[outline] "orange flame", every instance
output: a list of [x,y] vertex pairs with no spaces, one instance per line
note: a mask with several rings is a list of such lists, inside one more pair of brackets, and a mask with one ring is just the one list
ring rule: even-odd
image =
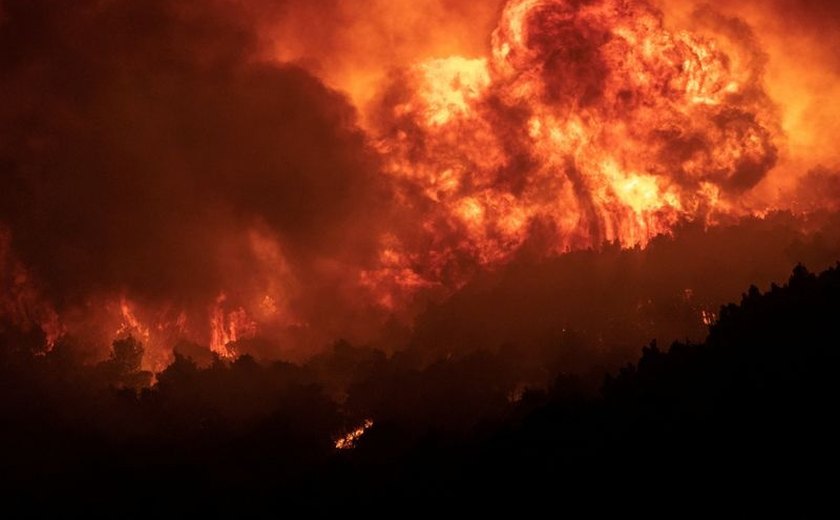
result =
[[367,430],[373,426],[374,422],[370,419],[366,419],[360,426],[347,433],[335,440],[335,444],[334,445],[336,449],[341,450],[351,449],[355,447],[355,443],[362,437]]
[[257,323],[249,318],[244,308],[239,307],[229,312],[224,311],[223,304],[228,297],[224,293],[220,293],[211,312],[210,324],[211,332],[210,346],[212,351],[226,358],[236,357],[236,352],[231,348],[230,344],[244,338],[256,335]]
[[[403,2],[379,1],[376,9],[388,13],[380,29],[421,32],[424,22],[434,18],[435,34],[411,39],[387,60],[382,37],[358,38],[370,32],[370,17],[348,17],[349,31],[340,39],[364,68],[330,45],[328,50],[342,56],[323,62],[322,78],[348,92],[357,103],[365,128],[408,224],[385,225],[374,262],[338,266],[331,257],[308,273],[295,264],[294,249],[284,247],[283,237],[265,223],[249,223],[243,235],[251,260],[240,260],[237,247],[219,255],[228,274],[201,299],[153,303],[117,293],[91,295],[68,310],[48,303],[32,274],[11,255],[10,232],[0,228],[0,315],[25,328],[41,327],[48,351],[63,334],[88,334],[93,322],[97,344],[106,345],[116,336],[133,333],[146,344],[149,367],[163,367],[175,342],[182,339],[199,342],[225,358],[237,355],[232,344],[260,333],[281,335],[287,327],[308,347],[330,335],[340,335],[345,324],[312,324],[330,330],[308,331],[313,312],[303,300],[312,278],[329,271],[330,281],[352,305],[402,316],[414,312],[412,302],[419,292],[448,295],[478,272],[506,263],[522,252],[547,256],[615,241],[625,247],[645,244],[684,221],[713,224],[733,216],[767,214],[784,195],[768,195],[793,168],[803,170],[786,181],[789,194],[806,171],[801,154],[826,163],[789,203],[803,211],[838,203],[821,195],[836,184],[836,151],[830,141],[837,118],[820,101],[834,99],[833,75],[817,67],[809,73],[804,63],[789,69],[804,45],[803,40],[764,76],[767,59],[744,24],[733,29],[723,18],[693,19],[678,29],[664,23],[662,13],[647,0],[509,0],[501,12],[495,30],[473,18],[462,33],[483,31],[491,46],[484,51],[463,42],[449,19],[442,21]],[[799,147],[800,162],[774,169],[772,181],[758,185],[791,143]],[[377,97],[372,94],[391,66],[400,66]],[[295,60],[295,46],[283,40],[281,59]],[[391,23],[395,15],[406,16],[410,29]],[[305,26],[290,21],[280,38]],[[450,2],[423,2],[424,7],[446,9]],[[463,12],[490,14],[489,3]],[[698,318],[707,324],[716,318],[705,310]],[[772,9],[754,20],[777,15]],[[388,33],[384,40],[406,40]],[[818,104],[820,125],[813,125]],[[452,54],[470,48],[469,55]]]
[[138,339],[145,343],[149,342],[151,336],[149,328],[141,323],[137,317],[133,308],[129,301],[123,296],[120,301],[120,309],[122,316],[122,322],[116,332],[116,336],[122,336],[130,334],[135,335],[139,335]]
[[757,184],[775,163],[778,121],[761,83],[761,61],[747,44],[666,29],[660,12],[647,3],[610,0],[583,3],[560,0],[510,0],[492,37],[492,54],[487,58],[469,59],[458,56],[421,62],[407,70],[387,94],[374,129],[388,172],[402,188],[400,198],[418,215],[422,238],[411,243],[389,236],[383,242],[382,269],[362,275],[364,282],[379,281],[380,300],[392,307],[396,286],[420,287],[439,282],[458,287],[474,268],[506,262],[541,228],[544,253],[553,254],[615,241],[625,246],[644,245],[656,235],[668,234],[678,221],[695,220],[712,223],[721,216],[749,213],[739,205],[739,195]]
[[0,224],[0,318],[5,318],[25,330],[39,327],[44,335],[45,343],[45,351],[50,351],[59,339],[66,333],[66,329],[53,305],[44,298],[40,289],[27,269],[13,254],[11,248],[11,232]]

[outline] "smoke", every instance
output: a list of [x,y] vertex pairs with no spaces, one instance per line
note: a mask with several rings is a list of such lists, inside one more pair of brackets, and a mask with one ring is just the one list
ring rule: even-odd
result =
[[266,45],[266,56],[277,60],[299,62],[330,84],[347,92],[356,105],[364,108],[371,102],[391,71],[425,59],[455,55],[478,56],[484,54],[504,1],[496,0],[477,2],[458,0],[321,0],[317,1],[286,1],[270,3],[262,7],[260,14],[260,34]]
[[[541,260],[610,241],[626,246],[643,245],[689,221],[705,226],[781,208],[833,209],[836,151],[827,145],[838,131],[827,85],[836,77],[835,56],[815,39],[836,37],[825,21],[838,13],[829,3],[798,7],[780,0],[764,15],[751,2],[738,8],[681,2],[658,8],[646,2],[492,1],[257,2],[0,0],[0,247],[4,316],[43,330],[50,345],[65,332],[105,346],[117,335],[133,333],[149,346],[145,368],[159,369],[170,360],[171,345],[186,339],[227,355],[248,351],[263,357],[303,357],[339,336],[358,343],[406,336],[406,328],[429,301],[443,301],[478,275],[525,257]],[[790,34],[797,48],[784,49],[784,34]]]
[[[274,317],[281,323],[311,322],[340,308],[344,273],[368,262],[376,233],[389,210],[388,188],[377,173],[377,161],[356,125],[356,114],[345,98],[300,68],[256,61],[260,42],[246,12],[228,2],[56,2],[4,1],[5,22],[1,28],[0,161],[4,189],[0,190],[0,220],[11,230],[13,247],[61,311],[95,306],[97,295],[125,294],[141,308],[148,304],[171,306],[174,321],[180,308],[203,319],[218,296],[255,314],[264,302],[265,313],[305,313]],[[208,339],[195,320],[187,322],[204,342]]]
[[733,2],[688,0],[679,2],[660,2],[669,25],[681,29],[697,30],[697,14],[713,10],[752,28],[755,40],[767,58],[763,83],[778,112],[783,134],[777,141],[780,151],[780,163],[750,195],[756,205],[788,207],[795,199],[799,186],[808,182],[806,172],[821,167],[837,170],[838,162],[834,140],[840,129],[840,106],[836,101],[840,93],[840,70],[835,49],[840,42],[840,35],[836,29],[840,14],[836,2],[824,1],[795,2],[786,0]]
[[[28,491],[42,492],[53,476],[63,491],[101,502],[102,497],[138,497],[139,484],[183,494],[184,485],[229,492],[252,474],[258,491],[353,492],[379,480],[358,480],[356,461],[376,474],[392,476],[390,460],[430,460],[434,452],[459,454],[476,432],[489,453],[537,437],[559,447],[534,455],[545,469],[546,453],[578,452],[601,437],[613,415],[619,431],[640,410],[660,415],[649,399],[709,411],[662,363],[683,363],[650,347],[638,367],[620,376],[654,390],[607,398],[607,415],[585,403],[605,374],[636,358],[645,343],[696,342],[750,284],[781,282],[797,262],[822,270],[840,258],[840,166],[835,141],[840,130],[836,23],[840,8],[829,2],[652,0],[0,0],[0,415],[16,426],[2,429],[0,443],[15,451],[1,470]],[[772,291],[760,299],[753,287],[737,334],[752,334],[766,317],[786,313],[797,292]],[[736,377],[735,409],[754,402],[735,348],[721,370]],[[541,406],[540,387],[575,398]],[[328,458],[335,449],[358,441],[356,456]],[[798,370],[786,347],[771,355]],[[428,464],[437,490],[442,466]],[[312,469],[331,467],[323,483]],[[171,486],[160,486],[160,475],[173,475]]]
[[[665,24],[663,14],[646,2],[508,1],[493,35],[489,54],[476,58],[454,57],[424,61],[395,75],[373,118],[388,172],[396,179],[402,197],[419,213],[422,229],[416,236],[401,236],[387,247],[386,272],[378,280],[389,295],[394,285],[459,285],[478,268],[503,264],[538,233],[544,236],[544,253],[550,255],[615,241],[627,246],[647,243],[652,237],[669,232],[681,221],[712,223],[726,217],[752,214],[754,208],[742,204],[742,196],[758,185],[778,162],[779,119],[762,83],[766,59],[748,25],[707,10],[697,17],[700,32],[672,31]],[[404,269],[410,269],[416,276],[405,281]]]

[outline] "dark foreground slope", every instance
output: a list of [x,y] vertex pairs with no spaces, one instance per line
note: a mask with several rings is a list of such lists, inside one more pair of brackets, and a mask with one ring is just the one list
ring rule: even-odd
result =
[[361,441],[346,479],[358,471],[370,478],[347,494],[348,500],[375,489],[379,495],[421,503],[430,496],[471,505],[575,502],[596,495],[596,503],[609,503],[614,492],[629,491],[641,501],[688,493],[696,501],[721,500],[727,491],[742,498],[753,492],[763,504],[804,490],[813,497],[833,497],[840,451],[838,413],[840,398],[840,266],[815,276],[799,265],[786,285],[762,294],[752,286],[739,304],[724,306],[705,343],[695,345],[675,343],[665,352],[653,344],[645,348],[639,361],[606,378],[599,396],[593,398],[577,391],[574,379],[559,377],[551,392],[526,394],[504,424],[458,443],[432,438],[396,463],[385,455],[389,443],[386,432],[375,429]]
[[[797,266],[788,284],[763,294],[751,287],[739,304],[723,308],[706,341],[699,345],[675,344],[665,351],[649,345],[638,362],[607,378],[598,393],[572,376],[560,376],[548,391],[526,391],[507,407],[467,429],[432,429],[410,421],[374,416],[375,424],[351,450],[335,451],[334,434],[348,428],[347,401],[340,405],[316,384],[310,368],[284,364],[261,366],[248,358],[203,369],[180,357],[150,389],[112,388],[131,363],[131,345],[122,344],[110,361],[95,368],[65,367],[59,352],[34,357],[13,348],[27,339],[4,334],[0,404],[3,489],[15,500],[28,502],[34,515],[46,509],[82,509],[120,517],[151,510],[160,514],[189,514],[201,511],[284,515],[292,505],[318,510],[394,507],[396,512],[454,503],[481,509],[502,504],[568,504],[593,495],[604,501],[618,491],[630,492],[640,500],[688,489],[701,501],[730,489],[739,495],[756,488],[766,497],[804,487],[818,495],[833,485],[838,459],[838,369],[840,337],[840,266],[816,276]],[[450,379],[465,379],[452,396],[451,422],[493,395],[493,362],[455,362],[412,375],[418,395],[405,395],[405,415],[410,417],[413,403]],[[390,360],[372,354],[368,370],[388,374]]]

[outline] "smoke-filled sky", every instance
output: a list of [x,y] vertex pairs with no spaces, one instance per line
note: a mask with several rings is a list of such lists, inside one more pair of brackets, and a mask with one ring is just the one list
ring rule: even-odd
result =
[[344,96],[325,87],[316,77],[298,67],[257,61],[260,40],[248,11],[227,2],[24,2],[4,2],[2,110],[2,219],[13,235],[14,249],[60,308],[91,305],[91,299],[125,293],[137,301],[178,306],[207,305],[220,295],[245,300],[256,287],[269,304],[266,312],[280,312],[304,282],[308,298],[319,299],[322,282],[339,291],[343,271],[365,263],[380,223],[387,220],[390,196],[356,121],[356,113]]
[[[428,58],[455,55],[473,57],[484,56],[489,49],[491,33],[498,22],[505,0],[473,2],[439,0],[407,1],[396,0],[375,2],[279,2],[282,8],[274,11],[280,31],[265,31],[274,42],[274,55],[282,59],[296,59],[308,65],[330,84],[348,91],[355,102],[363,103],[373,96],[381,79],[390,69]],[[716,11],[739,18],[751,26],[763,51],[769,55],[766,85],[777,103],[782,103],[788,130],[798,130],[792,138],[802,152],[836,163],[836,158],[825,148],[832,140],[827,136],[836,131],[838,58],[835,49],[840,38],[836,29],[840,16],[840,8],[832,0],[814,0],[803,2],[784,0],[728,2],[724,1],[661,0],[653,3],[664,12],[668,26],[693,29],[692,14],[699,8],[710,6]]]
[[391,1],[1,0],[0,5],[0,263],[6,316],[40,325],[48,335],[88,335],[103,344],[129,328],[166,350],[179,339],[198,341],[225,355],[229,342],[260,334],[280,356],[316,348],[340,336],[369,342],[392,313],[405,324],[430,299],[438,302],[480,273],[505,265],[526,249],[543,258],[607,241],[640,246],[686,221],[715,224],[776,209],[836,209],[838,202],[838,57],[840,10],[835,2],[713,2],[699,7],[689,2],[524,0],[475,2],[456,0]]

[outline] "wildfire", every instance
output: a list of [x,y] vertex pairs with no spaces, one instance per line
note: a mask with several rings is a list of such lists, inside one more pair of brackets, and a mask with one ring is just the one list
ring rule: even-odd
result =
[[547,255],[616,241],[625,246],[644,245],[654,236],[668,233],[679,220],[713,221],[720,214],[746,213],[735,204],[739,195],[756,184],[776,162],[776,118],[761,83],[760,61],[749,46],[722,34],[719,38],[665,29],[662,13],[644,1],[603,0],[583,3],[563,0],[510,0],[492,37],[492,52],[488,58],[470,59],[458,56],[421,62],[405,72],[391,90],[374,130],[379,132],[378,148],[385,159],[388,173],[403,187],[401,198],[418,210],[423,246],[389,240],[386,248],[411,261],[396,271],[390,261],[378,277],[393,276],[388,285],[400,285],[399,279],[458,285],[471,274],[469,266],[490,266],[507,261],[539,228],[548,239],[542,247]]
[[[250,319],[244,308],[239,307],[229,312],[224,311],[223,305],[227,298],[226,293],[220,293],[211,312],[210,324],[211,332],[210,347],[212,351],[226,358],[235,357],[237,353],[228,346],[240,339],[253,336],[256,332],[257,326],[256,322]],[[267,305],[273,304],[269,298]]]
[[[800,93],[791,86],[763,80],[767,59],[747,25],[727,22],[721,14],[691,19],[689,29],[666,26],[662,12],[648,0],[508,0],[493,29],[486,29],[489,48],[462,56],[436,46],[387,62],[389,74],[373,89],[378,74],[337,86],[359,101],[358,90],[370,91],[358,105],[360,129],[350,110],[340,110],[358,140],[338,150],[310,146],[283,133],[284,116],[256,130],[271,144],[305,147],[306,159],[267,161],[264,168],[238,159],[217,166],[224,191],[243,191],[228,203],[221,187],[207,187],[214,205],[232,209],[231,217],[206,222],[202,213],[193,218],[223,247],[200,250],[197,255],[209,255],[203,279],[175,290],[181,265],[159,286],[144,292],[145,277],[118,265],[125,255],[116,255],[102,284],[67,284],[66,295],[37,280],[47,269],[30,259],[32,271],[14,256],[12,236],[37,236],[26,223],[64,221],[39,215],[0,228],[0,316],[24,330],[42,329],[47,351],[64,335],[79,335],[105,348],[117,337],[132,334],[146,345],[146,369],[159,370],[172,358],[172,346],[181,340],[197,343],[228,359],[257,344],[241,341],[261,334],[309,348],[346,334],[367,341],[390,315],[409,322],[424,302],[417,294],[446,297],[478,274],[505,264],[521,253],[546,257],[614,242],[625,247],[643,246],[683,222],[716,223],[731,217],[765,215],[777,206],[761,202],[756,192],[778,191],[773,201],[784,197],[777,167],[770,181],[758,186],[775,165],[786,142],[780,127],[797,130],[796,143],[817,139],[797,123],[809,112],[784,113],[769,100],[768,89],[795,99]],[[349,156],[355,170],[356,145],[366,155],[357,168],[397,201],[386,203],[382,214],[398,217],[371,227],[312,215],[345,210],[301,203],[268,218],[275,190],[294,191],[321,158]],[[35,173],[52,182],[86,153],[62,155],[81,143],[63,142],[63,125],[45,137],[26,135],[8,145],[16,180],[9,193],[23,193],[38,183]],[[794,209],[836,209],[836,170],[829,164],[796,189],[797,179],[786,181]],[[137,169],[168,176],[170,170],[205,171],[208,165],[174,149]],[[352,178],[346,191],[328,179],[306,188],[316,194],[337,189],[336,205],[359,206]],[[149,185],[135,175],[141,193],[182,186],[190,195],[199,177]],[[60,244],[76,258],[96,257],[77,236]],[[134,112],[108,109],[116,128],[134,128]],[[88,116],[43,116],[32,102],[32,120],[83,121]],[[89,142],[134,151],[133,147],[91,133]],[[162,233],[164,247],[181,243],[189,233]],[[173,135],[154,126],[171,124],[154,117],[148,121],[149,135]],[[240,175],[267,178],[239,186]],[[286,184],[272,182],[289,173],[301,174]],[[703,310],[702,323],[713,323],[715,314]],[[284,46],[283,60],[295,60],[293,50]],[[201,135],[184,146],[201,149]],[[310,223],[297,231],[300,211]],[[331,72],[310,71],[329,83]],[[226,228],[217,241],[215,228],[222,220]],[[365,44],[365,63],[376,61]],[[338,95],[329,102],[346,108]],[[323,230],[327,239],[310,241]],[[111,173],[104,160],[101,175]],[[253,198],[249,190],[266,190]]]
[[370,419],[366,419],[361,425],[351,431],[336,439],[334,445],[336,449],[341,450],[351,449],[355,447],[355,444],[358,439],[362,437],[367,430],[373,426],[374,422]]
[[[446,59],[435,59],[419,64],[416,71],[421,79],[419,86],[422,103],[421,108],[425,113],[427,126],[441,126],[458,117],[469,113],[471,104],[480,99],[490,82],[486,60],[482,59],[472,60],[457,56]],[[410,103],[395,107],[396,112],[409,113],[417,109]]]
[[129,301],[123,296],[120,301],[120,309],[122,317],[122,322],[116,333],[116,337],[124,336],[130,334],[140,336],[137,338],[145,343],[149,342],[151,336],[149,328],[143,325],[137,317],[133,308]]
[[57,341],[66,331],[55,308],[46,300],[27,269],[13,254],[11,247],[11,232],[0,224],[0,318],[9,319],[13,323],[25,330],[40,328],[44,335],[46,352],[51,350]]

